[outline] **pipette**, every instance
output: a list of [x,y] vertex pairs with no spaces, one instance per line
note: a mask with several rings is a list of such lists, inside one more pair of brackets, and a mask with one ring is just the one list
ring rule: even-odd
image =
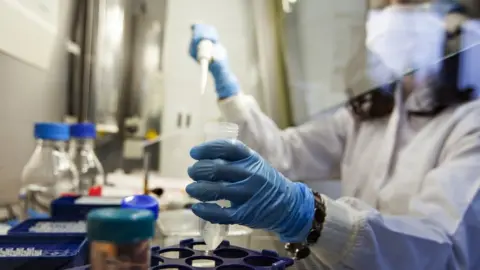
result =
[[143,147],[146,148],[153,145],[158,143],[166,139],[174,138],[176,137],[185,135],[187,132],[184,130],[178,130],[173,132],[161,135],[149,140],[145,140],[143,144]]
[[205,94],[207,85],[208,77],[208,69],[209,61],[205,59],[201,59],[200,61],[201,71],[201,82],[200,87],[202,97]]
[[200,41],[197,48],[197,60],[199,61],[201,69],[201,81],[200,85],[201,95],[203,96],[205,93],[207,85],[209,69],[209,64],[211,60],[213,57],[213,42],[205,39],[205,40]]

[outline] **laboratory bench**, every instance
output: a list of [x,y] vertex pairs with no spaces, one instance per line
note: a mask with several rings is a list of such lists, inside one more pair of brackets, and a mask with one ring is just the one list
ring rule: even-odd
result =
[[[196,239],[200,239],[199,226],[199,219],[189,209],[182,209],[185,203],[191,202],[183,188],[190,182],[186,179],[171,179],[160,177],[152,176],[150,181],[151,187],[161,187],[165,189],[165,193],[158,200],[161,208],[157,224],[157,232],[155,237],[152,242],[152,246],[168,247],[173,245],[177,245],[180,241],[191,238]],[[267,250],[276,251],[281,257],[291,257],[285,250],[284,246],[274,234],[260,230],[254,230],[238,225],[232,225],[226,238],[232,245],[256,251]],[[123,196],[127,194],[137,193],[142,190],[141,183],[139,175],[128,175],[118,172],[110,175],[110,181],[115,185],[105,189],[107,196]],[[311,269],[318,270],[322,270],[318,261],[312,253],[308,258],[297,262],[292,266],[287,269],[296,270],[306,270]]]
[[[235,228],[231,231],[235,233],[226,237],[225,240],[229,241],[231,245],[256,251],[269,250],[277,252],[282,257],[291,257],[284,249],[284,244],[280,242],[274,234],[260,230],[251,230],[247,228],[250,231],[242,231],[241,225],[240,228]],[[152,246],[158,246],[163,248],[178,245],[183,240],[191,238],[199,239],[199,232],[194,233],[189,229],[182,235],[167,235],[162,230],[160,225],[162,218],[160,217],[157,223],[157,227],[155,236],[152,240]],[[324,269],[319,267],[312,254],[309,258],[301,261],[297,261],[294,265],[289,267],[288,269],[297,270],[306,270],[310,269],[319,270]],[[192,228],[198,227],[198,222],[193,222],[187,220],[176,227],[186,226]],[[162,213],[168,217],[169,212],[183,211],[185,213],[192,213],[188,210],[175,210],[173,211],[166,211]],[[204,250],[201,245],[195,245],[194,250]],[[73,233],[69,233],[71,238],[74,237],[82,237],[79,235],[73,235]],[[20,227],[17,228],[17,233],[22,231]],[[184,218],[186,217],[177,214],[175,215]]]

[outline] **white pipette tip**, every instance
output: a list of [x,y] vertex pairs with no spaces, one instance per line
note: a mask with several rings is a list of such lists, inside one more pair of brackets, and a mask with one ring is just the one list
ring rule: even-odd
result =
[[210,60],[213,58],[213,42],[209,40],[206,39],[201,41],[198,45],[197,60],[199,61],[201,68],[201,82],[200,87],[201,91],[201,95],[205,95],[204,94],[206,90],[208,78],[208,68]]
[[209,60],[204,58],[200,60],[201,72],[201,81],[200,85],[201,93],[202,97],[205,94],[207,86],[208,76],[208,70]]

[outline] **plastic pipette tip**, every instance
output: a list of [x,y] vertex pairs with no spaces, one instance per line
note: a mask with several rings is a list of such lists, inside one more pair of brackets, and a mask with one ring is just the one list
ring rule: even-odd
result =
[[201,72],[201,80],[200,87],[202,97],[205,94],[207,86],[208,78],[208,70],[209,60],[207,59],[202,59],[200,60]]

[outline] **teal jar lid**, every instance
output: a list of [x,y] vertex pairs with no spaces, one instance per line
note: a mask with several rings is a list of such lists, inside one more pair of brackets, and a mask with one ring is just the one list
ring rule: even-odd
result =
[[137,242],[153,238],[155,233],[155,219],[153,213],[148,210],[144,210],[124,208],[104,208],[91,211],[87,217],[87,236],[90,241],[97,241],[117,243],[121,244]]

